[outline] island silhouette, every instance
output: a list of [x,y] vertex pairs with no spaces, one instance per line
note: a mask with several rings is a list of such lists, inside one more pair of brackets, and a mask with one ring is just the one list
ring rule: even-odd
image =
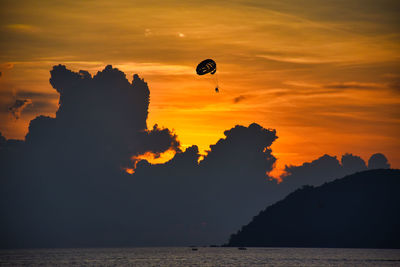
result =
[[356,173],[316,187],[310,186],[305,186],[288,195],[287,197],[262,211],[248,224],[244,226],[235,234],[231,235],[227,246],[270,247],[305,247],[360,248],[400,248],[400,170],[386,169],[380,169]]

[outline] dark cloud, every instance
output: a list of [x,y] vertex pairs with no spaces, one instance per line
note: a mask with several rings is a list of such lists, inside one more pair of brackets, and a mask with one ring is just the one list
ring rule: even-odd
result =
[[361,171],[366,170],[367,168],[365,161],[360,157],[358,156],[346,153],[346,154],[342,156],[341,160],[341,164],[344,172],[346,174],[350,174]]
[[248,97],[244,95],[240,95],[240,96],[234,98],[233,101],[235,104],[243,101],[247,99]]
[[[276,130],[266,129],[255,123],[248,126],[250,127],[238,126],[224,132],[226,139],[221,139],[214,145],[210,146],[211,150],[200,164],[204,166],[219,166],[219,170],[227,166],[231,172],[232,169],[239,168],[237,171],[241,171],[244,167],[251,166],[252,170],[255,171],[259,168],[263,174],[272,170],[273,164],[275,163],[276,159],[271,153],[270,145],[277,139]],[[253,164],[245,164],[251,162]],[[243,170],[246,172],[250,170]]]
[[55,102],[51,102],[44,100],[45,101],[39,100],[32,100],[32,105],[27,106],[25,110],[24,108],[24,113],[27,114],[37,114],[43,112],[49,113],[53,113],[57,108],[57,104],[53,103]]
[[306,162],[299,166],[286,166],[282,184],[287,184],[293,188],[297,188],[303,185],[320,185],[325,182],[330,181],[341,176],[343,174],[340,163],[337,158],[327,155],[323,155],[323,156],[311,162]]
[[270,146],[277,137],[275,131],[264,128],[255,123],[248,126],[237,126],[224,132],[225,138],[220,139],[216,144],[210,146],[210,150],[201,162],[197,163],[200,156],[196,146],[189,147],[183,152],[179,152],[168,163],[152,165],[146,161],[137,162],[134,178],[137,182],[136,187],[141,188],[139,200],[147,207],[154,207],[144,212],[168,214],[162,218],[163,226],[160,226],[159,220],[142,222],[147,226],[140,233],[147,233],[142,239],[156,239],[163,244],[202,244],[222,243],[229,235],[230,231],[245,223],[265,205],[284,195],[284,191],[278,191],[276,182],[268,180],[266,173],[272,170],[276,159],[271,153]]
[[8,91],[0,92],[0,106],[7,107],[7,111],[15,118],[18,119],[23,111],[24,114],[31,114],[36,115],[42,112],[49,113],[53,113],[57,108],[57,101],[58,97],[59,97],[57,93],[50,93],[36,92],[25,90],[19,90],[16,92]]
[[177,138],[177,135],[172,132],[166,128],[159,128],[157,124],[155,124],[152,129],[145,132],[144,140],[146,141],[143,143],[147,145],[138,151],[150,151],[153,153],[158,154],[171,149],[180,152],[180,144]]
[[375,153],[377,154],[373,154],[368,161],[368,169],[386,169],[390,168],[390,165],[386,157],[381,153]]
[[148,132],[146,122],[148,114],[149,97],[150,93],[146,82],[135,74],[131,83],[127,80],[125,74],[109,65],[103,70],[92,77],[87,71],[73,72],[60,65],[54,67],[51,73],[50,84],[60,93],[59,108],[56,114],[57,124],[61,124],[63,130],[58,126],[60,139],[71,138],[71,134],[78,144],[84,147],[90,146],[95,157],[101,155],[118,165],[122,162],[127,162],[131,156],[147,152],[161,153],[169,149],[177,150],[179,146],[176,136],[166,129],[160,129],[156,127]]
[[12,106],[8,108],[9,112],[13,115],[15,119],[19,119],[19,116],[20,118],[22,112],[27,106],[32,104],[32,100],[30,99],[16,99],[16,100]]
[[353,173],[362,171],[367,169],[365,161],[358,156],[347,153],[343,155],[340,162],[336,157],[325,155],[311,162],[306,162],[299,166],[285,166],[285,174],[281,177],[283,180],[282,185],[288,187],[293,190],[304,185],[309,185],[318,186],[324,183]]
[[[227,240],[230,234],[246,223],[262,209],[282,198],[294,188],[304,184],[314,184],[340,177],[345,173],[356,171],[366,166],[359,157],[347,154],[342,157],[342,164],[334,157],[326,155],[310,163],[286,167],[286,175],[281,185],[268,178],[268,173],[273,169],[276,159],[272,154],[271,146],[278,137],[275,130],[265,128],[255,123],[245,126],[238,125],[224,132],[224,137],[213,145],[201,161],[197,146],[191,146],[183,150],[175,133],[158,125],[148,128],[147,121],[150,92],[146,82],[137,75],[129,82],[124,73],[110,66],[93,76],[85,71],[74,72],[61,65],[52,68],[50,82],[59,95],[59,106],[55,117],[39,116],[30,122],[28,133],[24,140],[7,140],[0,134],[0,222],[0,247],[23,247],[144,246],[221,244]],[[176,152],[175,157],[163,164],[152,164],[145,160],[139,160],[142,154],[149,153],[157,157],[162,153],[171,150]],[[125,172],[126,167],[132,169],[130,174]]]
[[[74,72],[59,64],[51,70],[50,83],[59,95],[59,106],[55,117],[39,116],[30,122],[28,133],[23,141],[1,139],[0,160],[1,184],[0,191],[0,208],[6,219],[0,223],[0,239],[4,247],[23,246],[43,246],[154,245],[177,245],[222,243],[232,231],[247,221],[253,214],[277,197],[273,189],[276,183],[269,181],[266,173],[272,170],[276,159],[272,156],[270,146],[277,137],[274,130],[265,129],[259,125],[237,126],[225,132],[225,137],[216,143],[200,163],[198,150],[195,145],[182,151],[177,136],[167,128],[161,128],[155,125],[148,130],[147,121],[150,91],[145,81],[135,74],[132,83],[128,81],[124,73],[110,66],[93,76],[85,71]],[[137,160],[141,154],[149,152],[157,157],[169,149],[177,153],[170,161],[163,164],[151,164],[144,160]],[[126,174],[123,169],[136,167],[133,175]]]

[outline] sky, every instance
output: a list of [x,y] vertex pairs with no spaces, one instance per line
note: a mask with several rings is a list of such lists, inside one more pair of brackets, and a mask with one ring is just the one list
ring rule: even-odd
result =
[[[23,139],[28,130],[30,120],[41,114],[54,117],[58,106],[58,94],[49,84],[50,71],[54,65],[63,64],[75,71],[83,69],[95,74],[109,64],[126,73],[129,81],[136,72],[148,83],[151,92],[150,99],[148,126],[155,124],[173,129],[184,147],[196,144],[202,153],[223,136],[223,132],[237,124],[248,125],[255,122],[266,128],[276,129],[279,138],[272,146],[273,153],[277,158],[277,173],[287,165],[296,165],[318,158],[324,154],[341,155],[347,152],[359,155],[366,161],[376,151],[385,154],[394,169],[400,167],[400,21],[398,1],[349,0],[323,1],[313,0],[243,1],[37,1],[0,1],[0,132],[8,138]],[[217,63],[220,93],[215,93],[214,76],[196,76],[195,66],[205,58],[213,58]],[[17,99],[28,99],[17,119],[10,110]]]

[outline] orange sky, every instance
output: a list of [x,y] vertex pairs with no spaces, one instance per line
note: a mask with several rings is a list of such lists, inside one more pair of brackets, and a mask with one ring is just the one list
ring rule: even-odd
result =
[[[39,114],[54,116],[57,109],[58,96],[49,83],[49,72],[53,65],[61,63],[73,70],[85,69],[94,74],[109,64],[124,71],[131,81],[133,73],[137,73],[148,82],[151,92],[148,125],[158,124],[175,130],[184,147],[195,144],[203,151],[223,136],[223,132],[237,124],[248,125],[255,121],[264,127],[276,129],[279,138],[271,147],[278,160],[278,169],[287,164],[298,164],[315,159],[326,153],[339,156],[347,152],[359,155],[366,160],[375,152],[385,153],[393,167],[400,168],[400,35],[399,2],[393,1],[351,0],[347,1],[319,0],[243,1],[49,1],[1,1],[0,12],[0,131],[8,138],[23,138],[27,131],[29,121]],[[195,64],[206,58],[212,58],[217,62],[220,93],[215,94],[213,79],[195,75]],[[25,109],[17,121],[6,111],[17,97],[32,99],[33,104]]]

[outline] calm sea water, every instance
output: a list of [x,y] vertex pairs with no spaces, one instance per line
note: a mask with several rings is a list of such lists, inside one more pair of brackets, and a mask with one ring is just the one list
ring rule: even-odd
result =
[[22,250],[0,250],[0,266],[7,266],[400,266],[400,250],[351,249],[292,248],[247,248],[247,250],[239,250],[235,248],[207,248],[199,247],[197,251],[183,247],[175,248],[163,247],[161,248],[114,248],[72,249],[44,249]]

